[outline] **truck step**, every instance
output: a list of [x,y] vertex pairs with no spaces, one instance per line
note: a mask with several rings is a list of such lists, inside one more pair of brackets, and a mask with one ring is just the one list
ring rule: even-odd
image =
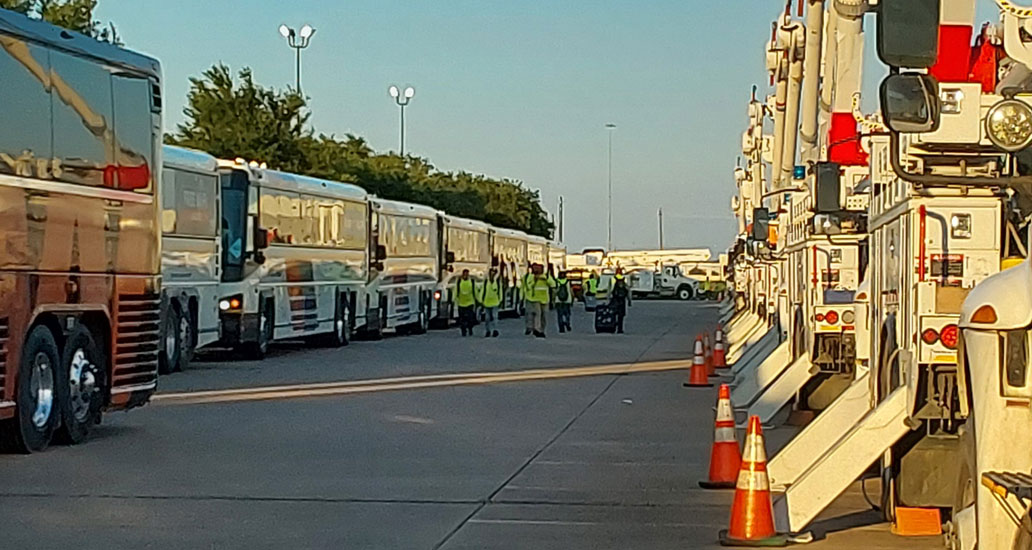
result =
[[787,368],[783,368],[781,374],[769,384],[765,388],[749,407],[747,416],[759,416],[762,423],[768,424],[773,418],[797,393],[813,377],[812,366],[807,355],[803,354],[794,361]]
[[777,328],[771,328],[767,332],[757,343],[745,351],[737,361],[733,362],[728,362],[731,366],[732,375],[736,376],[745,371],[754,369],[770,354],[775,350],[779,343],[780,336]]
[[869,380],[868,375],[865,371],[861,376],[853,381],[850,386],[776,454],[768,463],[768,474],[772,491],[783,492],[786,487],[795,483],[814,458],[822,456],[870,411]]
[[736,375],[731,396],[733,407],[744,409],[749,407],[770,383],[774,381],[789,365],[791,361],[790,354],[791,343],[786,341],[780,343],[773,351],[765,356],[760,355],[758,361],[754,361],[754,368],[742,368]]
[[1012,495],[1025,500],[1032,500],[1032,475],[1019,472],[989,472],[983,473],[981,483],[991,491],[1004,497]]
[[779,532],[799,532],[808,525],[855,480],[891,446],[910,430],[905,423],[907,403],[906,386],[895,389],[880,405],[870,411],[824,454],[814,458],[795,482],[785,487],[785,491],[774,500],[773,505],[776,526]]
[[753,346],[768,332],[768,328],[763,320],[757,318],[755,322],[751,324],[743,334],[741,338],[732,342],[728,354],[728,362],[733,363],[739,359],[749,348]]

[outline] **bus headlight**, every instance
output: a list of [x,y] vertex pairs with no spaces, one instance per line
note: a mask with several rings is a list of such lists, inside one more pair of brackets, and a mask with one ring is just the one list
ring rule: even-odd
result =
[[1027,148],[1032,142],[1032,107],[1022,101],[1014,99],[1007,99],[999,102],[990,109],[986,118],[986,130],[989,138],[997,147],[1005,151],[1012,152]]

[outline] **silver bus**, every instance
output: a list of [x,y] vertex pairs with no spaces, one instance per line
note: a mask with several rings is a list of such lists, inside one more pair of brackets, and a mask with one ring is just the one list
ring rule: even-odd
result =
[[368,223],[368,244],[371,255],[366,286],[359,308],[362,333],[377,339],[386,331],[399,331],[408,330],[419,333],[426,331],[432,318],[433,298],[439,279],[440,258],[438,224],[439,211],[431,207],[370,197]]
[[457,316],[455,289],[456,280],[464,270],[469,270],[472,278],[478,281],[485,279],[492,262],[490,243],[490,226],[483,222],[442,214],[439,217],[440,258],[441,268],[439,282],[434,293],[434,313],[433,320],[435,325],[445,327]]
[[491,233],[492,264],[498,267],[500,277],[503,283],[503,299],[499,310],[500,314],[513,315],[521,315],[523,307],[522,300],[521,282],[528,271],[527,250],[528,235],[522,232],[508,229],[492,228]]
[[262,358],[273,340],[317,336],[328,345],[346,345],[356,324],[355,312],[367,277],[368,255],[368,200],[366,192],[358,186],[270,170],[239,160],[219,162],[221,197],[221,271],[220,293],[221,345],[240,348],[253,358]]
[[185,368],[191,360],[196,349],[219,341],[219,285],[221,264],[219,234],[219,187],[216,158],[203,152],[164,145],[161,187],[162,272],[163,280],[161,299],[162,312],[160,370],[164,374]]

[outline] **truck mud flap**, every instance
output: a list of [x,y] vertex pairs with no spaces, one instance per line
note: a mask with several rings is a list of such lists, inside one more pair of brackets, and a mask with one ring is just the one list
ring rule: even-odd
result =
[[866,371],[860,377],[853,380],[849,387],[775,455],[768,463],[768,474],[772,490],[782,493],[786,487],[795,483],[814,457],[820,457],[829,451],[834,444],[870,411],[869,380]]
[[822,456],[814,455],[798,478],[774,499],[773,507],[777,532],[800,532],[808,525],[891,446],[911,429],[905,424],[907,403],[906,386],[895,389],[882,403],[869,412],[829,449]]

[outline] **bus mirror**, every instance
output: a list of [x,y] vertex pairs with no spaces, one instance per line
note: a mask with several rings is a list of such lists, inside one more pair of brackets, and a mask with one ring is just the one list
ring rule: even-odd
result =
[[877,53],[882,62],[891,67],[928,68],[935,64],[937,57],[938,38],[940,14],[940,0],[880,0],[877,13]]
[[451,264],[455,262],[456,258],[454,252],[450,251],[447,251],[445,261],[446,259],[446,263]]
[[934,131],[938,128],[939,120],[938,84],[935,79],[925,74],[891,74],[882,81],[880,89],[880,98],[882,114],[887,126],[893,131],[899,133],[922,133]]
[[266,261],[266,255],[260,250],[256,250],[253,256],[254,262],[259,265],[263,265]]
[[375,251],[375,260],[380,261],[387,259],[387,251],[385,246],[381,244],[377,244]]
[[253,238],[254,247],[256,251],[263,250],[269,247],[269,231],[262,227],[256,226]]
[[815,165],[815,177],[816,181],[815,192],[815,212],[820,214],[835,213],[841,211],[840,196],[841,187],[840,182],[840,164],[830,162],[820,162]]

